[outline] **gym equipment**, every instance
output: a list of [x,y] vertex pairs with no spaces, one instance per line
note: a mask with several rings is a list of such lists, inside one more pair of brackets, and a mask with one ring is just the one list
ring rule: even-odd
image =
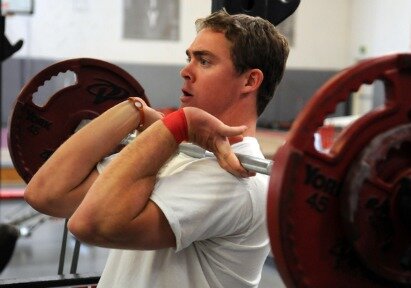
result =
[[33,231],[46,221],[51,217],[47,215],[41,214],[36,211],[31,211],[33,212],[26,213],[12,220],[5,223],[0,223],[0,274],[6,266],[10,260],[15,248],[15,245],[19,237],[29,237]]
[[0,265],[0,273],[2,272],[10,260],[13,254],[15,247],[16,242],[19,236],[19,232],[17,228],[11,225],[5,224],[0,224],[0,246],[1,250]]
[[[243,167],[248,170],[263,174],[270,175],[272,169],[273,161],[266,159],[262,158],[254,157],[247,155],[236,153],[236,155]],[[183,153],[192,157],[197,158],[215,157],[214,154],[200,147],[190,143],[181,143],[179,146],[179,152]]]
[[12,44],[11,44],[8,38],[6,37],[5,32],[5,23],[6,17],[4,16],[3,15],[1,7],[0,8],[0,64],[4,61],[10,57],[19,50],[20,50],[23,45],[23,40],[19,39],[16,43]]
[[[411,100],[407,90],[411,83],[411,54],[403,53],[366,60],[341,72],[327,82],[313,97],[294,122],[285,143],[274,156],[268,195],[267,217],[269,234],[277,267],[286,285],[290,287],[408,287],[411,283],[410,209],[411,199],[409,195],[411,183]],[[386,103],[359,118],[340,133],[328,149],[316,149],[314,140],[326,117],[335,110],[337,104],[345,100],[363,84],[369,84],[378,79],[384,82],[386,90]],[[180,151],[200,158],[213,156],[197,147],[182,144]],[[78,127],[83,119],[81,114],[71,121],[70,128],[61,131],[60,140],[70,136],[74,127]],[[15,126],[10,126],[10,140],[14,133],[22,133],[15,141],[26,139],[24,133],[32,133],[27,129],[22,132]],[[14,110],[12,120],[16,118],[14,114],[34,105],[30,102],[18,101],[19,108]],[[55,108],[48,103],[36,113],[39,119],[44,119],[43,114]],[[88,93],[87,86],[77,86],[78,97]],[[31,155],[24,155],[22,159],[12,158],[13,161],[31,162],[23,158]],[[64,121],[64,117],[55,116],[55,121]],[[45,134],[43,140],[56,134]],[[36,77],[38,83],[43,83],[44,79]],[[79,110],[85,111],[79,103]],[[71,63],[79,63],[80,58]],[[65,67],[69,70],[75,70],[71,67]],[[11,144],[11,151],[16,148]],[[103,109],[93,114],[101,113]]]
[[[411,175],[411,98],[409,90],[411,86],[411,54],[394,54],[373,59],[365,60],[357,65],[341,72],[331,79],[317,91],[297,118],[287,136],[285,144],[276,152],[269,189],[267,218],[271,243],[279,271],[287,287],[409,287],[411,283],[410,185]],[[326,116],[335,111],[336,105],[345,100],[363,84],[370,84],[375,80],[382,80],[385,85],[385,104],[365,114],[341,132],[328,151],[317,151],[314,146],[314,135],[323,122]]]
[[[43,70],[24,86],[18,97],[11,116],[8,138],[8,145],[12,161],[17,171],[27,184],[33,175],[55,150],[62,143],[71,135],[80,124],[81,120],[93,119],[109,108],[133,95],[141,98],[148,104],[143,88],[131,75],[117,66],[100,60],[87,58],[79,58],[56,63]],[[35,103],[33,96],[36,92],[40,92],[42,88],[47,87],[47,82],[61,73],[65,73],[69,71],[74,73],[76,80],[74,84],[57,91],[43,106]]]
[[[33,175],[55,150],[71,135],[88,121],[96,117],[109,108],[132,96],[140,97],[149,105],[148,100],[141,85],[130,75],[119,67],[104,61],[90,58],[79,58],[59,62],[43,70],[24,86],[17,99],[11,118],[8,137],[9,137],[8,145],[12,161],[21,177],[28,183]],[[52,77],[71,70],[76,76],[76,83],[60,90],[50,97],[46,104],[41,106],[33,98],[34,93],[41,90]],[[256,159],[251,159],[244,155],[242,158],[250,168],[258,167]],[[265,163],[268,160],[262,159]],[[190,149],[186,146],[186,151]],[[266,168],[266,173],[270,173]]]
[[272,23],[272,24],[277,25],[293,14],[300,4],[300,0],[269,0],[265,1],[247,0],[212,0],[212,12],[220,10],[223,8],[230,14],[237,14],[241,13],[246,14],[253,16],[258,16],[262,18],[266,19]]
[[[17,102],[11,117],[9,131],[13,130],[8,139],[10,153],[16,170],[27,183],[38,169],[64,140],[64,137],[70,136],[79,125],[77,121],[81,118],[90,120],[113,105],[127,97],[125,91],[130,92],[121,84],[131,84],[132,95],[141,97],[149,104],[141,87],[135,80],[122,70],[110,64],[93,59],[78,59],[56,64],[42,72],[41,76],[32,80],[32,86],[25,86],[22,92],[27,94],[27,99],[23,96]],[[47,103],[45,107],[34,105],[32,100],[33,90],[40,87],[47,79],[64,72],[67,66],[74,70],[77,78],[76,84],[61,90],[54,94],[53,98],[66,98],[75,94],[77,88],[81,86],[89,93],[96,96],[94,104],[100,104],[100,106],[80,106],[86,110],[78,114],[73,114],[76,110],[70,110],[72,104],[68,105],[69,112],[60,106],[61,119],[51,114],[51,118],[57,120],[59,124],[48,121],[49,114],[46,118],[39,118],[37,112],[52,109],[57,109],[57,104]],[[49,287],[82,284],[92,284],[97,283],[99,277],[94,275],[80,278],[75,274],[80,243],[76,241],[76,247],[73,257],[71,271],[73,275],[69,277],[62,275],[57,279],[27,279],[27,281],[3,281],[0,286],[7,287]],[[270,2],[269,6],[259,7],[259,12],[265,15],[258,15],[277,25],[293,13],[299,5],[300,0],[275,0]],[[0,233],[1,248],[5,242],[7,247],[11,248],[9,255],[0,261],[0,273],[8,262],[11,256],[18,237],[18,230],[9,225],[0,226],[0,230],[6,234]],[[22,39],[14,45],[9,47],[8,51],[0,53],[0,62],[19,50],[23,44]],[[59,274],[62,274],[65,245],[65,240],[67,236],[67,228],[65,224],[59,268]],[[55,141],[42,146],[42,138],[45,134],[44,131],[54,131]],[[104,78],[99,74],[101,68],[121,74],[120,79],[112,79],[104,73]],[[90,75],[98,76],[103,78],[84,79],[84,70],[89,71]],[[244,8],[249,9],[242,12],[249,14],[255,1],[249,1]],[[106,106],[97,102],[102,98],[102,102],[111,102]],[[271,165],[270,163],[264,171],[270,173]],[[213,9],[216,9],[215,3],[223,1],[212,1]],[[257,165],[252,161],[252,166],[246,168],[251,169]],[[2,239],[1,234],[7,236],[6,242]],[[1,25],[3,34],[4,22],[2,17]],[[97,67],[98,72],[89,67]],[[26,133],[30,130],[31,136]],[[107,82],[106,77],[111,79]]]
[[[104,61],[90,58],[77,58],[55,63],[38,73],[23,88],[18,97],[10,119],[8,146],[12,161],[17,171],[27,184],[33,175],[58,147],[76,131],[106,110],[131,96],[141,97],[149,106],[149,102],[142,87],[133,77],[119,67]],[[239,159],[244,163],[245,167],[253,171],[270,174],[272,161],[244,155],[239,155]],[[74,72],[75,80],[72,84],[54,92],[57,87],[49,87],[54,78],[68,71]],[[65,224],[63,234],[58,271],[59,276],[63,274],[67,235],[67,228]],[[75,275],[79,256],[80,242],[76,240],[70,272]],[[14,252],[10,245],[14,245],[18,238],[12,233],[6,233],[9,245],[2,245],[4,251]],[[199,153],[202,149],[194,145],[185,144],[184,152],[199,157]],[[46,99],[35,99],[36,94],[45,87],[49,88],[47,92],[53,91]],[[120,147],[126,145],[136,137],[136,133],[131,133],[120,143]],[[9,224],[9,231],[13,232],[14,224]],[[31,218],[38,217],[40,213],[34,212]],[[37,225],[25,231],[29,234]],[[41,217],[42,221],[38,225],[49,218]],[[11,257],[5,259],[4,267]],[[212,153],[207,152],[207,156],[212,157]],[[202,151],[205,157],[205,150]]]
[[[98,116],[109,108],[131,96],[138,96],[149,104],[142,87],[130,74],[117,66],[104,61],[88,58],[81,58],[62,61],[50,66],[43,70],[24,86],[17,99],[10,118],[8,138],[8,145],[11,158],[16,170],[27,184],[39,168],[64,141],[78,129],[88,121]],[[68,71],[74,75],[75,82],[60,88],[53,79]],[[71,271],[75,273],[77,265],[80,242],[76,241],[76,248],[73,255]],[[65,252],[65,238],[63,240],[58,271],[60,275],[63,269]],[[34,97],[43,90],[58,90],[46,99],[38,99]],[[13,243],[13,247],[18,238],[13,233],[9,233],[7,248]],[[67,238],[66,225],[64,234]],[[12,253],[13,249],[7,249]],[[46,103],[41,104],[40,100]]]

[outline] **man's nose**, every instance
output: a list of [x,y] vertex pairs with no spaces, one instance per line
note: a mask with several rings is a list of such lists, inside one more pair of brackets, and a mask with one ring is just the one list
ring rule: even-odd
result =
[[193,80],[193,75],[191,70],[190,69],[190,63],[186,64],[180,71],[180,73],[181,77],[185,79],[186,80]]

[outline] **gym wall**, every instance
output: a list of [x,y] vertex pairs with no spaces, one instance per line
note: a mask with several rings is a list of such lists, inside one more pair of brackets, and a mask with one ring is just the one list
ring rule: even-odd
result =
[[[14,15],[6,18],[6,34],[12,43],[22,38],[25,42],[23,48],[11,58],[3,62],[2,89],[2,124],[6,125],[10,110],[21,87],[37,73],[54,62],[70,58],[83,57],[97,58],[114,63],[125,69],[141,83],[154,107],[177,107],[182,82],[179,71],[185,62],[185,50],[195,36],[194,20],[207,15],[211,10],[211,0],[185,0],[175,1],[178,5],[178,22],[179,32],[178,39],[136,39],[124,38],[123,24],[125,15],[124,6],[132,0],[115,1],[105,0],[42,0],[35,2],[34,15]],[[277,127],[279,123],[292,121],[315,91],[328,79],[338,71],[364,58],[392,51],[409,49],[403,33],[410,35],[410,15],[404,16],[411,9],[409,0],[399,0],[388,21],[386,17],[378,18],[384,11],[388,11],[386,0],[365,0],[361,1],[345,0],[311,0],[302,2],[294,15],[294,29],[292,45],[286,73],[274,99],[260,119],[260,125],[267,127]],[[381,44],[383,36],[393,30],[395,26],[398,33],[390,33],[390,43]],[[346,113],[343,108],[336,112],[339,116]],[[142,3],[149,0],[133,0]],[[384,21],[390,22],[383,26]]]

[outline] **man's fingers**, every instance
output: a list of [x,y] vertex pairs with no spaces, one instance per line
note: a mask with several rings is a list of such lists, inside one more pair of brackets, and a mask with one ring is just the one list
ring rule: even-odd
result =
[[228,137],[230,138],[236,136],[240,136],[247,130],[247,126],[236,126],[232,127],[224,124],[223,125],[220,132],[222,136]]
[[255,175],[255,173],[247,171],[241,164],[236,155],[230,150],[230,151],[221,152],[219,153],[215,153],[216,156],[219,163],[221,167],[237,177],[241,177],[243,178],[253,176]]
[[242,135],[238,135],[236,136],[228,137],[228,140],[230,144],[233,144],[243,141],[243,137],[244,138]]
[[230,143],[232,144],[242,141],[244,132],[249,128],[245,125],[232,127],[225,124],[210,114],[200,109],[193,107],[185,107],[184,110],[186,117],[189,130],[190,141],[214,153],[221,167],[237,177],[249,177],[255,175],[255,173],[247,171],[241,164],[237,157],[231,149]]

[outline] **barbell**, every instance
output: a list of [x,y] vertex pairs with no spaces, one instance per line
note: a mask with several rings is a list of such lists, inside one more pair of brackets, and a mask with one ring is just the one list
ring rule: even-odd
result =
[[[71,59],[54,64],[43,70],[24,86],[17,100],[12,113],[9,132],[9,149],[12,161],[17,171],[27,183],[39,168],[64,141],[80,127],[106,110],[131,96],[137,96],[149,103],[142,87],[134,78],[125,71],[117,66],[97,59],[83,58],[79,59]],[[38,92],[50,81],[61,73],[66,73],[70,70],[75,76],[73,84],[63,88],[47,99],[40,99],[36,101],[32,96]],[[253,171],[270,175],[272,163],[270,160],[238,154],[239,159],[246,168]],[[181,152],[197,158],[212,157],[210,153],[194,145],[184,144],[179,148]],[[134,138],[128,136],[128,141]]]
[[[271,175],[267,203],[267,220],[272,249],[280,275],[288,287],[405,287],[411,284],[411,112],[411,96],[408,91],[411,87],[411,54],[404,53],[384,56],[363,61],[338,73],[320,88],[310,100],[296,119],[287,135],[285,142],[271,160],[253,158],[246,155],[239,155],[240,161],[247,169]],[[43,70],[23,87],[10,117],[8,142],[11,158],[18,173],[27,182],[54,151],[80,126],[82,121],[93,119],[109,108],[133,95],[142,98],[149,104],[143,88],[134,78],[117,66],[97,59],[81,58],[59,62]],[[376,80],[382,80],[385,86],[385,104],[367,113],[348,126],[337,136],[329,150],[317,150],[314,144],[314,136],[328,115],[335,111],[337,104],[345,100],[363,84],[370,84]],[[71,85],[54,93],[43,106],[33,103],[33,95],[52,78],[71,70],[77,78]],[[196,146],[182,145],[180,151],[199,158],[213,156]]]

